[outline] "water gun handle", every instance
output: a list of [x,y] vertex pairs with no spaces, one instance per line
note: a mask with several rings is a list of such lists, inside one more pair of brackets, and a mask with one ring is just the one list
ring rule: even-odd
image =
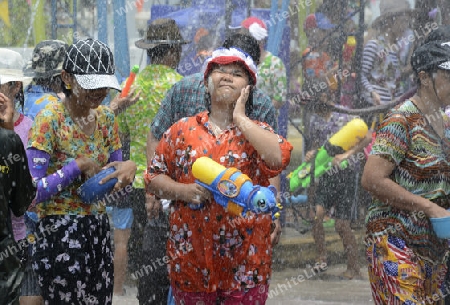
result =
[[294,191],[298,189],[300,186],[304,187],[305,181],[305,180],[309,180],[310,173],[311,167],[312,166],[311,162],[304,162],[291,174],[290,183],[290,191]]
[[[196,183],[204,187],[210,191],[213,195],[214,199],[215,202],[223,207],[233,214],[237,215],[241,214],[243,217],[248,209],[244,203],[238,203],[234,201],[232,201],[228,198],[224,196],[214,188],[209,185],[202,182],[198,180],[195,180]],[[199,209],[204,206],[202,204],[201,206],[196,209]]]
[[139,67],[138,65],[134,65],[131,71],[129,76],[126,81],[125,85],[120,95],[121,98],[126,97],[129,93],[131,86],[134,82],[137,74],[139,71]]

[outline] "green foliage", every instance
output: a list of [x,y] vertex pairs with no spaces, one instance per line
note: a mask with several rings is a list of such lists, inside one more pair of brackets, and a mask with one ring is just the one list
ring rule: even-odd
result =
[[[3,31],[0,31],[0,46],[5,47],[22,47],[25,43],[26,38],[28,33],[28,28],[30,27],[31,13],[31,9],[27,2],[23,0],[9,0],[9,16],[11,24],[11,27],[7,27],[3,20],[0,18],[0,27]],[[27,43],[29,45],[34,45],[33,34],[31,30],[30,36]]]

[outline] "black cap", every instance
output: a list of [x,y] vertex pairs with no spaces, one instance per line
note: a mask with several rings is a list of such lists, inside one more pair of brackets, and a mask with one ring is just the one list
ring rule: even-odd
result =
[[115,70],[113,55],[108,46],[100,41],[89,38],[84,40],[79,40],[68,48],[66,57],[63,64],[63,70],[74,75],[79,85],[85,89],[112,88],[119,90],[122,90],[114,74]]
[[450,70],[450,41],[437,40],[439,41],[433,41],[424,44],[417,48],[412,55],[411,60],[411,65],[414,71],[418,73],[421,71],[426,71],[436,69]]
[[436,29],[429,33],[426,37],[424,41],[424,43],[428,43],[434,41],[450,41],[450,25],[441,25]]

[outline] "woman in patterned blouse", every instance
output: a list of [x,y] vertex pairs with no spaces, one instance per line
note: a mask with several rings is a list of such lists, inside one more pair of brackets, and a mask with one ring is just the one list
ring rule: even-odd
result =
[[103,183],[115,176],[117,183],[113,186],[116,191],[128,185],[133,181],[137,166],[131,161],[122,162],[121,145],[118,134],[118,125],[112,110],[105,106],[100,106],[110,88],[121,90],[114,73],[115,68],[112,53],[108,46],[97,40],[87,39],[78,41],[68,48],[61,75],[65,97],[63,101],[48,104],[36,117],[30,133],[27,153],[31,173],[37,185],[36,206],[40,220],[37,224],[37,237],[33,249],[33,268],[37,274],[45,304],[111,304],[113,288],[113,254],[111,250],[110,229],[108,218],[105,212],[105,201],[115,200],[117,194],[108,195],[104,201],[93,204],[84,203],[77,192],[78,187],[90,177],[96,174],[104,167],[115,167],[116,171],[104,178]]
[[[270,241],[271,215],[251,215],[245,218],[231,215],[221,206],[215,203],[209,191],[194,182],[192,171],[192,163],[199,157],[206,156],[227,167],[236,167],[251,178],[254,184],[268,186],[270,178],[279,174],[289,163],[292,147],[286,140],[274,133],[272,128],[266,123],[250,120],[246,113],[246,108],[251,107],[247,101],[256,82],[256,67],[250,56],[235,48],[222,48],[213,52],[211,61],[207,64],[204,75],[205,81],[209,95],[209,113],[205,111],[193,117],[183,118],[172,126],[164,135],[157,148],[146,178],[147,190],[163,198],[174,200],[171,210],[170,221],[171,228],[167,249],[171,284],[177,304],[195,304],[200,300],[207,304],[214,304],[218,301],[234,302],[241,304],[264,304],[267,297],[271,266],[272,245]],[[205,206],[198,209],[191,209],[192,204]]]
[[450,42],[440,41],[432,41],[418,48],[412,56],[411,63],[418,80],[418,91],[413,97],[392,109],[378,128],[376,138],[366,165],[362,179],[362,184],[374,197],[366,219],[367,229],[366,242],[372,293],[376,304],[419,304],[432,303],[448,294],[444,284],[448,246],[447,240],[438,239],[432,228],[429,218],[450,216],[450,212],[446,210],[450,207],[450,121],[442,109],[450,104]]

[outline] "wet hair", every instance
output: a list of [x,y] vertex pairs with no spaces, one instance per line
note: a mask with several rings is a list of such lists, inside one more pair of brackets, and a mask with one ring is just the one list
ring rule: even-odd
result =
[[250,35],[240,33],[236,33],[227,38],[224,42],[222,47],[227,48],[238,48],[246,53],[251,56],[256,65],[260,65],[260,59],[261,53],[260,48],[256,39]]
[[[19,82],[20,86],[20,90],[19,91],[14,98],[14,104],[20,103],[19,104],[21,108],[23,113],[24,105],[24,98],[23,83],[21,82]],[[8,83],[10,87],[12,87],[16,86],[17,81],[13,81]]]
[[33,78],[33,82],[37,85],[41,86],[47,89],[53,90],[53,88],[61,87],[61,85],[64,85],[62,81],[61,76],[60,74],[47,78]]
[[195,46],[196,50],[197,53],[201,51],[213,50],[215,49],[217,44],[216,39],[218,38],[213,34],[215,33],[208,33],[207,35],[201,36]]
[[[66,86],[65,82],[63,81],[61,81],[61,92],[67,97],[71,96],[72,92],[72,90],[71,89],[67,89]],[[70,74],[71,77],[73,77],[73,74]]]
[[424,44],[434,41],[441,41],[439,40],[446,41],[450,41],[450,25],[444,25],[440,26],[431,32],[425,37]]
[[[425,38],[422,45],[429,43],[431,43],[437,41],[441,41],[445,42],[450,41],[450,25],[441,25],[436,29],[430,32]],[[436,73],[438,69],[437,66],[432,68],[426,69],[420,71],[423,71],[431,77],[429,78],[433,78],[434,73]],[[421,83],[420,82],[420,78],[418,77],[418,73],[416,70],[414,74],[417,86],[420,87]],[[416,50],[421,46],[419,46],[414,50]]]

